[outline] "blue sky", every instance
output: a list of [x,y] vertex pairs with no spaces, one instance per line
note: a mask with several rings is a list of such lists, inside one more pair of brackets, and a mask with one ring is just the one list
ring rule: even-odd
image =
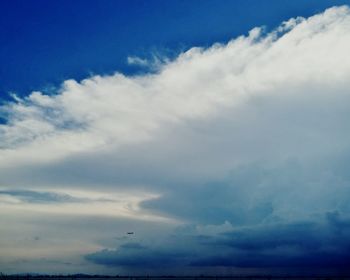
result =
[[254,27],[263,25],[270,29],[276,27],[280,22],[295,16],[302,16],[306,17],[321,11],[330,6],[349,3],[349,1],[315,1],[257,1],[253,0],[241,1],[205,1],[108,1],[104,0],[92,2],[80,1],[24,1],[17,0],[13,1],[2,1],[0,5],[0,62],[0,95],[6,99],[9,92],[15,92],[20,95],[27,95],[30,91],[57,86],[67,79],[71,78],[80,80],[92,74],[110,74],[116,71],[130,74],[141,70],[127,64],[126,56],[148,57],[154,52],[174,57],[178,53],[194,46],[209,46],[216,42],[225,42],[241,34],[245,34]]
[[350,161],[349,105],[350,71],[350,12],[350,1],[249,1],[2,1],[0,9],[0,95],[0,273],[41,273],[64,274],[70,273],[159,275],[164,274],[339,274],[350,273],[350,179],[348,168]]

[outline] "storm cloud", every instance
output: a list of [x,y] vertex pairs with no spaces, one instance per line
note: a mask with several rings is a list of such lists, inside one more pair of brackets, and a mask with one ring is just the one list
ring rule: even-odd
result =
[[[257,28],[224,44],[215,44],[208,48],[193,47],[172,60],[163,59],[152,73],[129,76],[118,73],[108,76],[94,76],[81,81],[67,80],[57,92],[51,95],[36,91],[23,98],[15,97],[0,108],[6,122],[0,125],[0,208],[13,223],[7,227],[0,227],[4,249],[0,253],[1,269],[11,272],[16,268],[25,271],[30,267],[41,272],[36,259],[41,258],[59,263],[58,271],[69,272],[78,268],[86,271],[111,273],[169,269],[174,272],[207,270],[214,273],[226,268],[272,269],[281,267],[314,269],[320,266],[343,271],[350,265],[350,176],[348,170],[350,159],[350,130],[349,124],[350,102],[350,61],[347,56],[350,45],[350,12],[347,6],[332,8],[312,17],[290,19],[271,32]],[[41,220],[60,225],[67,230],[61,237]],[[36,235],[41,245],[30,245]],[[133,58],[134,63],[147,63],[143,59]],[[127,235],[128,231],[135,231],[135,235]],[[40,246],[25,254],[33,246]],[[12,232],[22,232],[15,237]]]

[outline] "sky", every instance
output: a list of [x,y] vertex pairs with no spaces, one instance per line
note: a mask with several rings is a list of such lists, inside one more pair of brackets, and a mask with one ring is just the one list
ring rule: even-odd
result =
[[94,274],[172,275],[295,274],[349,274],[350,260],[350,135],[349,124],[350,102],[350,1],[206,1],[106,1],[24,1],[17,0],[0,2],[0,273]]

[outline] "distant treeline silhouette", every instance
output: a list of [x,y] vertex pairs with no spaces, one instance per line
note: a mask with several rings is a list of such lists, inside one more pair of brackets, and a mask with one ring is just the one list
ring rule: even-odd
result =
[[136,276],[126,275],[102,275],[80,274],[71,274],[67,275],[59,274],[55,275],[43,274],[8,274],[0,273],[0,280],[24,280],[31,279],[35,280],[56,279],[62,279],[66,280],[77,279],[114,279],[137,280],[148,280],[155,279],[159,280],[164,279],[179,279],[183,280],[212,279],[226,280],[233,279],[251,280],[258,279],[269,279],[280,280],[284,279],[288,280],[301,279],[324,280],[350,280],[350,275],[336,275],[332,276],[308,275],[267,275],[225,275],[227,276],[219,275],[196,275],[186,276],[164,275],[157,275],[153,276],[149,275],[140,275]]

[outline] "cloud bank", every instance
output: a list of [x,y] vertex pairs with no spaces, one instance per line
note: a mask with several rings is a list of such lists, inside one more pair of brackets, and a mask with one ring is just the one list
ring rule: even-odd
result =
[[[350,134],[348,117],[350,112],[350,61],[347,56],[350,45],[350,9],[344,6],[332,8],[312,17],[290,19],[268,34],[263,28],[255,28],[246,36],[241,36],[223,44],[215,44],[208,48],[192,48],[171,61],[159,63],[157,72],[128,77],[120,73],[110,76],[95,76],[82,81],[66,80],[54,96],[36,91],[24,98],[17,98],[1,106],[1,115],[6,121],[0,128],[0,202],[4,213],[14,219],[12,226],[3,230],[3,243],[18,244],[18,237],[23,244],[10,252],[10,246],[0,256],[5,272],[16,268],[40,270],[37,259],[55,264],[58,271],[66,272],[82,269],[86,271],[110,273],[140,271],[185,271],[234,272],[278,269],[282,267],[313,268],[319,266],[339,271],[346,269],[349,257],[350,179],[347,168],[350,161]],[[84,215],[84,222],[79,222],[80,227],[61,238],[37,220],[39,212],[54,224],[68,228]],[[33,250],[31,255],[23,257],[23,249],[35,247],[32,236],[40,236],[39,240],[56,255],[45,250]],[[130,227],[138,229],[136,237],[124,236]],[[133,57],[129,62],[143,64],[144,60]],[[79,239],[80,248],[70,246]],[[13,235],[19,226],[22,234]],[[96,226],[106,230],[96,232]]]

